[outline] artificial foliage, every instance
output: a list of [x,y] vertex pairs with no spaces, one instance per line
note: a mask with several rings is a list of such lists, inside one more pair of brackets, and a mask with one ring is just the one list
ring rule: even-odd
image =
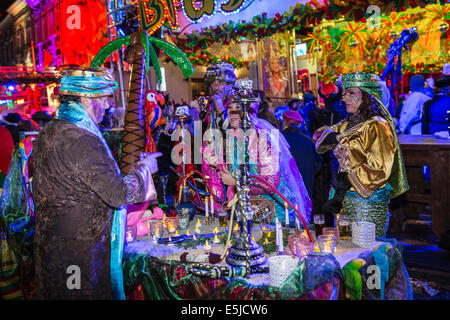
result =
[[[449,6],[445,0],[373,0],[369,1],[357,0],[334,0],[326,1],[322,4],[315,0],[311,0],[304,4],[298,4],[288,12],[269,18],[265,13],[256,16],[250,21],[232,21],[220,25],[206,27],[188,34],[178,35],[174,33],[171,37],[180,49],[185,52],[192,64],[204,66],[223,60],[207,51],[215,42],[225,45],[245,39],[250,40],[258,40],[278,34],[298,30],[307,31],[307,35],[304,40],[309,42],[309,50],[310,60],[315,61],[319,56],[322,62],[318,77],[325,83],[333,82],[339,73],[355,68],[355,59],[359,60],[360,71],[382,73],[386,60],[386,51],[403,29],[419,22],[418,26],[421,36],[429,36],[433,22],[440,21],[449,25]],[[378,6],[380,10],[380,28],[368,30],[366,25],[370,16],[368,7],[372,5]],[[434,71],[442,67],[443,61],[448,59],[448,43],[449,31],[446,36],[442,37],[442,51],[447,52],[439,61],[430,62],[429,66],[436,65]],[[228,57],[227,62],[232,64],[237,69],[247,67],[250,61]],[[328,21],[341,21],[341,27],[323,30],[322,24]],[[406,58],[403,66],[405,73],[416,65],[409,65]]]

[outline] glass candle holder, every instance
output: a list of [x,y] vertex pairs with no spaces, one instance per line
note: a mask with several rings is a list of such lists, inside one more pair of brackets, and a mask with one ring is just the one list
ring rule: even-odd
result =
[[288,236],[288,244],[290,251],[294,256],[296,253],[295,243],[298,241],[307,240],[303,234],[297,231],[297,232]]
[[127,226],[126,229],[125,236],[125,240],[127,243],[135,241],[137,232],[137,230],[136,226],[132,225],[134,226]]
[[184,230],[187,229],[190,221],[190,216],[187,214],[183,214],[179,216],[179,228],[180,230]]
[[337,228],[325,227],[327,228],[323,228],[323,229],[322,235],[331,235],[336,237],[336,244],[338,244],[340,240],[340,232],[338,228]]
[[273,256],[268,259],[269,265],[270,286],[279,287],[286,279],[297,267],[299,262],[298,258],[287,255],[276,255],[278,256]]
[[153,237],[157,239],[161,238],[164,232],[164,224],[162,220],[151,220],[150,223],[150,229],[152,237]]
[[376,235],[376,226],[374,223],[366,221],[358,221],[352,223],[352,242],[360,247],[364,248],[368,248],[372,246],[375,241]]
[[176,217],[166,217],[165,222],[165,226],[168,232],[171,233],[175,232],[179,227],[179,216],[174,216]]
[[314,251],[314,243],[306,240],[300,240],[295,242],[295,256],[301,260],[305,258],[308,254]]
[[333,235],[322,235],[317,238],[317,241],[319,245],[320,252],[325,253],[333,254],[335,252],[336,246],[336,237]]

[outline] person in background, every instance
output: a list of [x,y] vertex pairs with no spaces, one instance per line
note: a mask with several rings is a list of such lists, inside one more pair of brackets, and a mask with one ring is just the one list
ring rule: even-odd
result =
[[301,100],[296,98],[289,100],[288,104],[281,106],[277,107],[277,108],[274,113],[279,122],[282,123],[283,121],[283,115],[285,111],[292,110],[297,111],[301,104]]
[[14,146],[18,144],[20,140],[20,131],[17,127],[18,123],[22,120],[22,118],[19,113],[8,113],[4,118],[0,119],[0,120],[3,124],[10,132],[14,142]]
[[257,117],[263,119],[267,121],[280,131],[281,128],[280,123],[275,115],[271,110],[269,106],[271,99],[265,96],[265,92],[261,90],[254,90],[254,92],[255,96],[259,98],[261,101],[259,105],[258,114],[257,112]]
[[426,84],[424,88],[424,93],[430,97],[432,98],[434,97],[434,93],[435,83],[434,79],[431,76],[425,80]]
[[283,129],[282,133],[286,139],[290,147],[290,150],[300,172],[309,196],[312,200],[313,196],[314,180],[321,167],[322,159],[320,155],[316,152],[314,143],[312,139],[301,131],[300,127],[303,120],[299,113],[293,110],[288,110],[283,115]]
[[425,102],[432,99],[424,93],[424,78],[421,74],[416,74],[411,77],[410,81],[410,85],[411,93],[406,99],[404,103],[400,114],[399,125],[399,129],[402,134],[407,134],[420,135],[422,127],[421,123],[422,117],[422,109]]
[[422,129],[422,134],[433,134],[437,132],[445,131],[448,132],[450,124],[449,118],[450,116],[450,98],[448,94],[443,94],[450,85],[450,76],[448,75],[442,77],[436,81],[435,92],[434,98],[426,102],[425,103],[423,108]]
[[48,111],[38,111],[32,115],[32,120],[36,122],[39,126],[39,129],[41,129],[51,121],[52,117]]
[[0,124],[0,138],[1,136],[0,143],[0,189],[2,188],[4,181],[8,171],[12,156],[12,153],[14,149],[14,142],[11,134],[9,130],[5,126]]
[[301,115],[303,119],[302,126],[301,128],[303,133],[311,137],[313,133],[312,131],[313,125],[313,113],[314,115],[316,108],[317,110],[317,99],[313,93],[312,91],[307,91],[303,97],[303,103],[298,110],[299,114]]

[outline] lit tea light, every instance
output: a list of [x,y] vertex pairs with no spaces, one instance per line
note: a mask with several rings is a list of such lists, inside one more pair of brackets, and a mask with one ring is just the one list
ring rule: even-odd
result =
[[268,244],[268,239],[266,237],[264,243],[267,244]]
[[268,238],[272,237],[271,236],[271,232],[269,231],[267,235]]
[[175,231],[175,236],[179,236],[178,230]]
[[168,228],[169,232],[175,232],[175,228],[173,224],[172,223],[168,223]]
[[240,229],[238,224],[236,221],[235,226],[234,230],[236,231],[240,231],[238,230]]
[[201,227],[201,223],[199,217],[196,224],[196,227]]
[[215,234],[219,233],[218,227],[216,226],[213,231]]
[[220,241],[218,237],[217,238],[217,234],[214,236],[213,243],[217,244],[221,242]]
[[200,230],[198,225],[196,225],[196,227],[194,231],[195,233],[200,234]]
[[131,233],[131,231],[128,231],[127,234],[127,242],[132,242],[133,240]]
[[210,244],[209,244],[207,240],[206,239],[204,249],[206,250],[210,250],[212,248]]
[[190,236],[190,233],[188,229],[186,232],[187,237],[188,236]]

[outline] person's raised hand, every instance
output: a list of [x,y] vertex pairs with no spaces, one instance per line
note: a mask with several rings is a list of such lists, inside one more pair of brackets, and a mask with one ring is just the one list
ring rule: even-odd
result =
[[157,158],[163,155],[162,154],[161,152],[157,152],[151,154],[142,160],[141,159],[138,163],[137,161],[137,165],[144,165],[148,166],[152,174],[158,171]]

